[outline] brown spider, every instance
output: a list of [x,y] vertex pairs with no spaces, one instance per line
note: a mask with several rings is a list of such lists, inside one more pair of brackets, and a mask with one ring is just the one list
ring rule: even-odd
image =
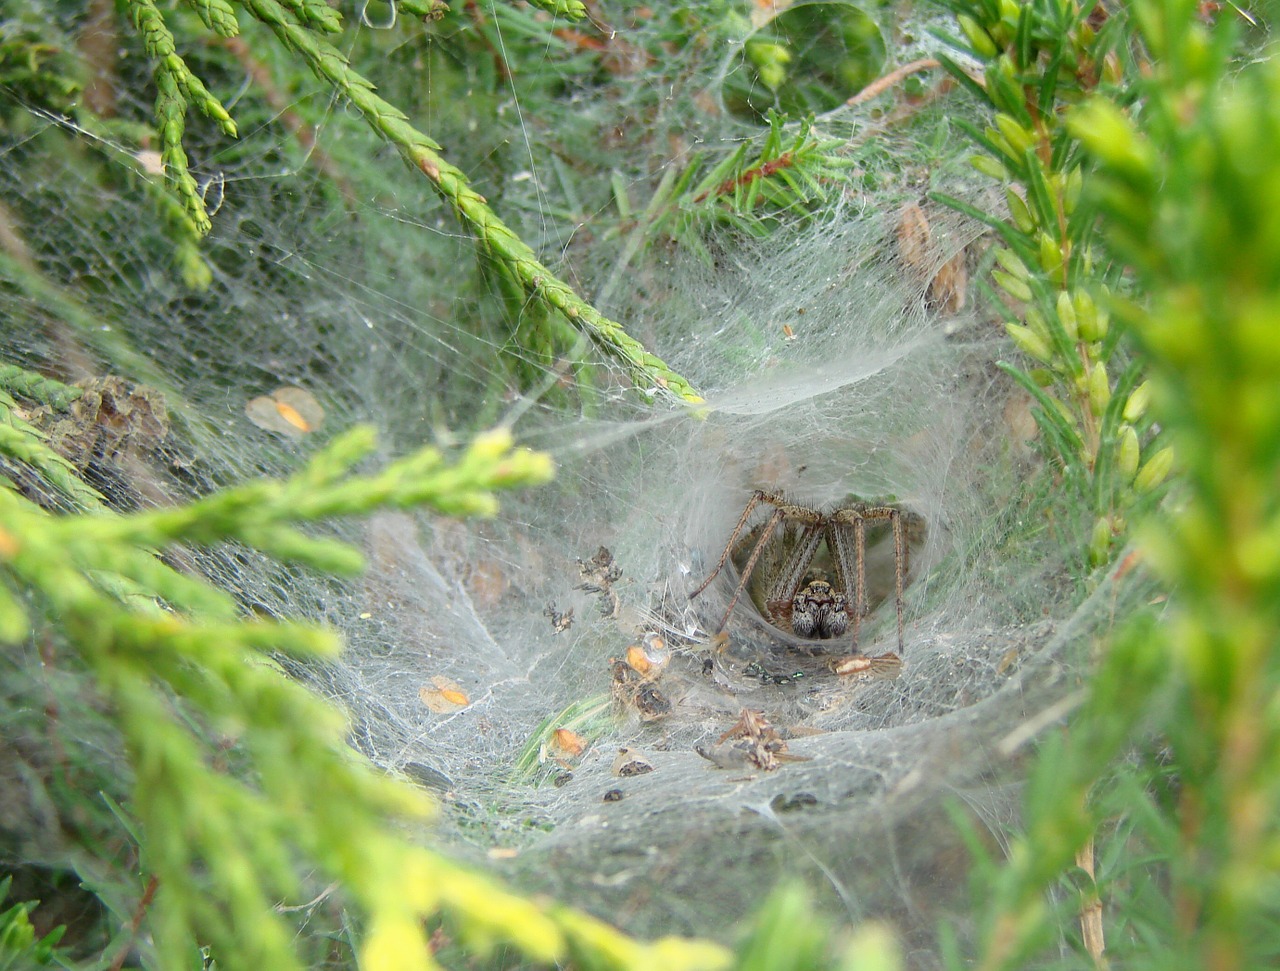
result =
[[[868,613],[865,569],[867,524],[889,523],[893,536],[899,655],[903,649],[903,592],[909,550],[904,533],[904,516],[912,516],[895,506],[853,502],[827,513],[789,501],[778,494],[757,489],[750,497],[714,570],[690,596],[690,600],[703,592],[738,548],[739,540],[753,512],[762,504],[774,507],[767,520],[749,532],[741,548],[754,541],[735,590],[716,631],[722,631],[758,565],[768,550],[767,585],[763,606],[770,622],[802,638],[833,639],[843,637],[852,626],[851,649],[857,653],[861,618]],[[811,568],[824,539],[835,577],[832,582]],[[770,543],[781,526],[777,542]]]

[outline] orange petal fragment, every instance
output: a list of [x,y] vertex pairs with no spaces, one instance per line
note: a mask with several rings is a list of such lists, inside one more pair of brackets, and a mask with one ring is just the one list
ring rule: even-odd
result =
[[421,686],[419,690],[419,699],[434,713],[451,713],[467,707],[470,703],[469,696],[457,683],[443,676],[436,676],[431,679],[431,683]]
[[302,415],[294,408],[290,405],[284,402],[276,401],[275,406],[278,412],[284,420],[304,433],[309,432],[313,430]]
[[635,671],[643,675],[648,674],[652,667],[646,652],[644,648],[637,644],[628,647],[626,651],[626,663]]
[[571,756],[579,756],[585,750],[587,742],[585,738],[572,730],[564,728],[559,728],[553,733],[552,744],[562,752]]
[[324,409],[310,392],[298,387],[284,386],[273,391],[270,396],[260,396],[248,402],[245,410],[250,422],[261,428],[296,438],[316,430],[323,424],[325,416]]

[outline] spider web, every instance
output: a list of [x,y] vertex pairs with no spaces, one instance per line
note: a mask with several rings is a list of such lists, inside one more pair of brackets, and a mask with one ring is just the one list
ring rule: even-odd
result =
[[[567,192],[556,130],[524,114],[523,77],[513,78],[517,97],[501,111],[519,150],[497,162],[503,131],[485,139],[425,122],[529,243],[707,397],[697,412],[647,404],[613,365],[593,357],[594,392],[564,394],[566,368],[524,348],[534,310],[516,305],[506,339],[474,297],[473,249],[446,211],[320,87],[292,92],[230,149],[212,142],[195,169],[222,206],[204,250],[214,279],[206,292],[187,289],[173,269],[143,188],[147,165],[135,146],[22,102],[0,158],[0,192],[11,242],[52,289],[7,281],[0,295],[9,360],[69,380],[110,372],[159,385],[168,395],[182,445],[122,490],[138,505],[295,468],[329,432],[362,420],[378,426],[387,457],[432,440],[448,445],[501,420],[559,466],[552,486],[507,498],[496,520],[476,523],[387,514],[335,528],[366,549],[371,569],[356,583],[337,583],[225,549],[200,556],[198,566],[257,612],[322,619],[344,633],[350,648],[338,663],[294,672],[351,714],[351,744],[381,766],[437,791],[449,810],[431,836],[511,877],[640,931],[725,935],[780,875],[806,877],[835,914],[893,921],[920,967],[937,965],[935,927],[965,910],[965,861],[945,806],[959,802],[996,827],[1009,816],[1024,743],[1068,712],[1081,646],[1116,607],[1107,583],[1082,604],[1066,577],[1073,522],[1054,532],[1028,527],[1038,465],[1026,440],[1027,404],[992,365],[1007,350],[989,310],[939,306],[930,286],[958,253],[976,269],[986,246],[975,227],[926,205],[933,241],[924,261],[906,258],[900,236],[905,215],[930,187],[985,204],[979,177],[945,154],[924,182],[909,162],[938,144],[884,131],[869,105],[836,110],[818,119],[823,133],[848,140],[854,175],[818,218],[784,217],[764,240],[703,228],[700,248],[590,243],[594,215],[611,205],[603,183],[585,200]],[[760,487],[827,509],[856,498],[897,501],[926,524],[913,546],[903,672],[895,679],[836,678],[822,661],[783,650],[745,596],[720,642],[711,638],[734,584],[730,570],[696,602],[687,597],[715,563],[751,491]],[[721,153],[758,131],[719,113],[696,113],[697,95],[744,69],[741,54],[689,59],[674,103],[651,117],[647,137],[685,138],[655,173],[687,162],[693,143]],[[664,716],[613,699],[615,662],[651,634],[662,638]],[[282,385],[303,388],[325,408],[324,432],[298,440],[254,425],[245,406]],[[768,770],[747,760],[721,768],[697,751],[717,752],[746,709],[762,712],[794,758]],[[636,64],[630,104],[613,90],[572,89],[571,110],[592,129],[674,89],[657,64]],[[418,31],[393,43],[353,34],[432,83],[438,39]],[[607,156],[637,199],[656,181],[626,136],[577,146]],[[863,647],[870,655],[897,648],[892,602],[863,624]],[[930,52],[914,13],[892,29],[894,64]],[[64,152],[68,143],[100,156],[111,181]],[[281,123],[292,113],[316,121],[313,145]],[[604,546],[620,574],[603,583],[590,562]],[[554,728],[569,728],[586,743],[581,753],[555,747]],[[436,697],[444,683],[463,690],[469,703],[452,711]],[[548,53],[545,67],[572,79],[572,57]],[[653,771],[619,775],[622,748]],[[120,94],[120,109],[146,118],[149,105]],[[618,16],[642,49],[647,25]],[[569,231],[558,210],[581,215]]]

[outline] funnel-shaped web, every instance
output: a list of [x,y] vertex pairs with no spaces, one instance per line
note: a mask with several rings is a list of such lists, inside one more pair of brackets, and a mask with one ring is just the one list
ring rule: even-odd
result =
[[[963,315],[932,312],[922,283],[896,259],[892,216],[840,213],[779,243],[734,252],[733,264],[667,266],[653,329],[674,364],[707,391],[708,407],[694,414],[642,409],[623,396],[586,419],[524,413],[516,426],[528,444],[553,452],[560,470],[553,486],[507,500],[499,520],[478,525],[381,517],[366,532],[373,566],[365,582],[327,609],[353,642],[347,659],[316,679],[354,714],[353,742],[382,764],[441,791],[454,810],[448,824],[465,844],[520,851],[502,866],[520,881],[582,903],[639,931],[720,934],[783,873],[808,875],[841,914],[891,918],[912,941],[928,938],[948,904],[965,896],[964,858],[944,803],[970,800],[983,818],[1002,819],[1008,811],[1000,787],[1028,737],[1060,717],[1071,703],[1065,665],[1108,600],[1105,591],[1067,617],[1062,562],[1004,539],[1027,531],[1016,511],[1028,459],[1008,429],[1009,390],[994,376],[995,330]],[[732,566],[696,601],[687,596],[715,564],[753,488],[777,489],[802,502],[829,509],[854,497],[893,501],[914,515],[903,665],[898,678],[840,678],[825,658],[789,645],[744,595],[720,639],[712,636],[736,581]],[[746,709],[761,714],[786,748],[777,764],[704,757],[722,750]],[[871,655],[897,649],[892,597],[864,623],[862,649]],[[652,681],[624,670],[628,647],[656,645],[671,659]],[[472,703],[462,710],[434,711],[421,694],[441,677],[460,686]],[[935,215],[941,260],[969,239],[961,227]],[[867,552],[872,589],[892,575],[891,543]],[[569,728],[587,747],[580,753],[556,742],[555,728]],[[615,576],[600,583],[599,548],[611,555]]]

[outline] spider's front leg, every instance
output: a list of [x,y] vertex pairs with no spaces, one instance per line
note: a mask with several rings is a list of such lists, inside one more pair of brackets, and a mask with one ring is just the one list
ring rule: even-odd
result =
[[866,578],[866,528],[868,523],[887,522],[891,530],[894,548],[895,600],[897,615],[897,638],[899,655],[903,650],[904,631],[903,618],[903,594],[908,552],[901,511],[896,506],[886,505],[875,506],[859,504],[838,511],[833,516],[828,532],[828,545],[834,549],[837,565],[846,591],[852,577],[854,602],[851,611],[853,622],[851,651],[858,652],[861,620],[869,611]]
[[[860,504],[840,511],[833,516],[833,523],[828,535],[829,545],[834,544],[837,565],[845,587],[853,576],[855,603],[848,608],[854,624],[849,654],[832,660],[831,668],[836,675],[863,678],[896,678],[901,672],[903,644],[903,592],[907,551],[900,510],[891,506],[868,506]],[[887,521],[894,536],[895,586],[898,626],[898,653],[886,653],[871,658],[861,653],[858,639],[861,617],[869,611],[866,590],[865,566],[866,552],[866,522]]]
[[723,630],[774,531],[783,520],[785,515],[779,498],[758,489],[748,501],[714,569],[698,587],[688,595],[691,600],[702,593],[722,570],[735,547],[739,537],[752,513],[762,503],[768,503],[776,508],[765,523],[758,539],[743,569],[735,591],[717,628],[717,633]]

